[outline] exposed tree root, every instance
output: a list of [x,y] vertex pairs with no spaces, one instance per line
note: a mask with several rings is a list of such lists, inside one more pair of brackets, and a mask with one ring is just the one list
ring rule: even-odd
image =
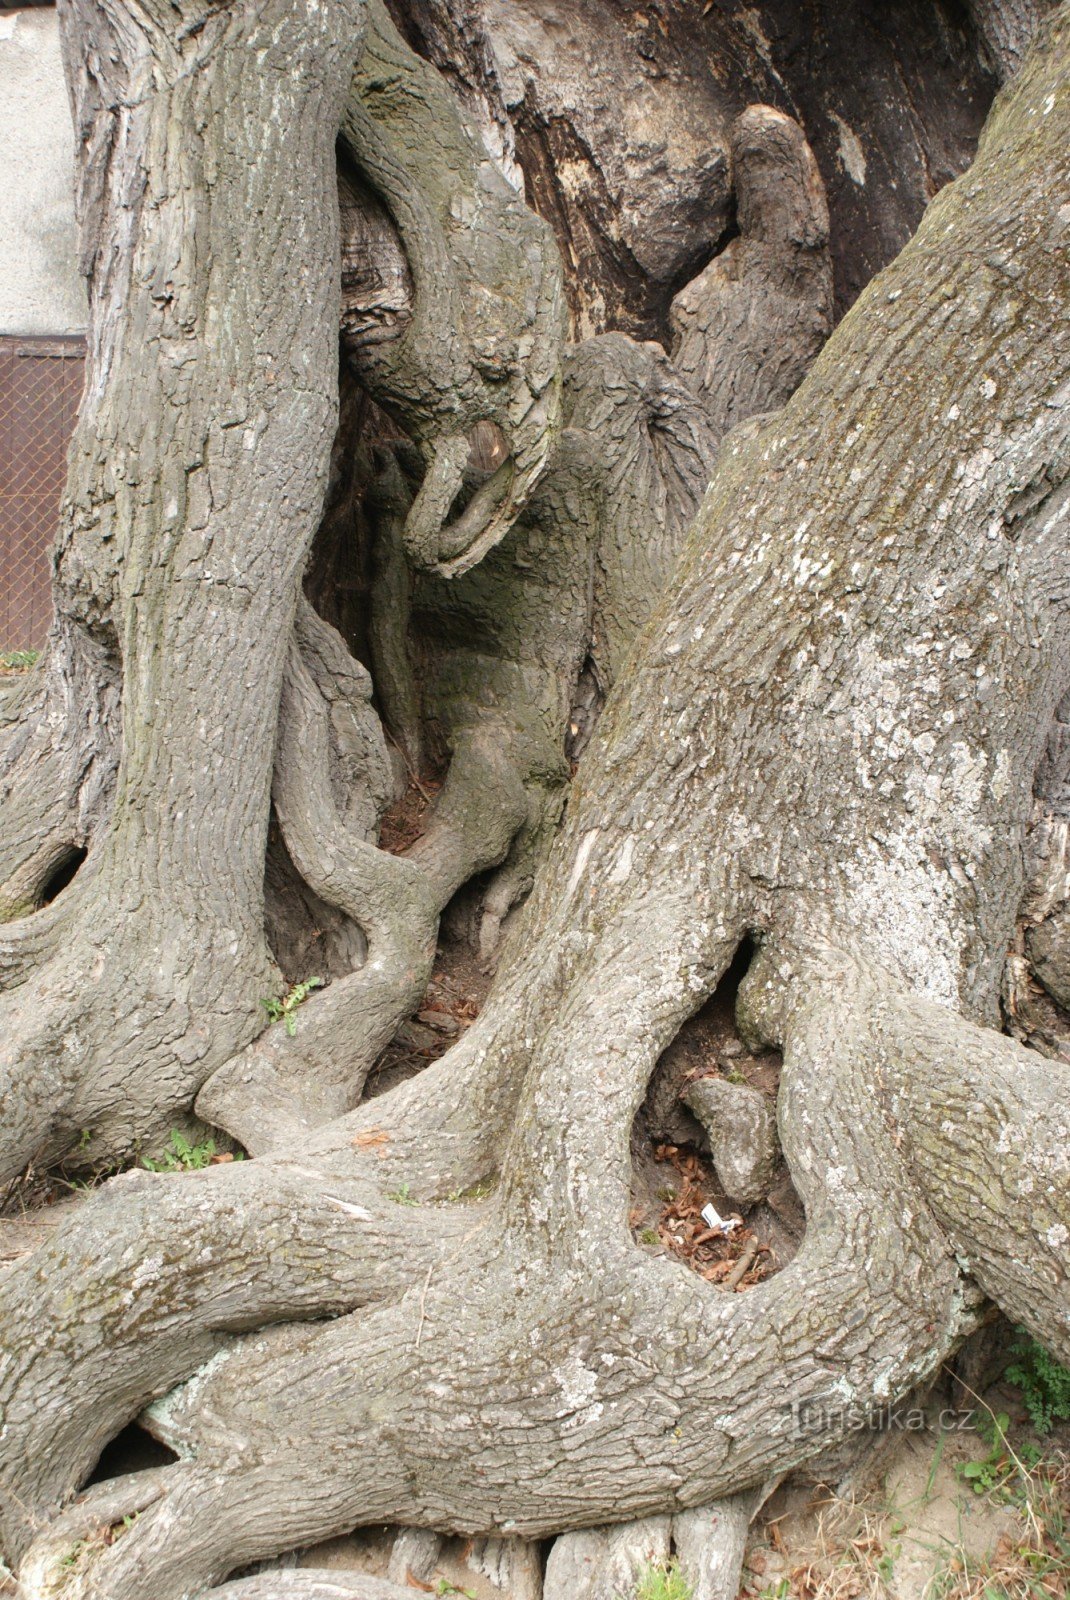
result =
[[613,1600],[634,1595],[645,1571],[665,1565],[674,1550],[679,1569],[693,1600],[736,1600],[748,1528],[763,1495],[751,1491],[668,1517],[649,1518],[639,1522],[563,1535],[552,1547],[547,1565],[544,1600]]
[[[872,1039],[855,1014],[853,994],[840,1001],[811,993],[788,1038],[782,1108],[787,1156],[808,1208],[809,1236],[796,1262],[769,1284],[744,1296],[724,1296],[681,1268],[643,1258],[605,1207],[626,1182],[626,1138],[607,1177],[578,1191],[570,1174],[595,1108],[556,1133],[558,1180],[537,1156],[545,1130],[522,1119],[499,1199],[478,1210],[440,1271],[406,1273],[407,1292],[391,1306],[235,1343],[153,1414],[153,1429],[186,1459],[129,1485],[140,1505],[152,1480],[167,1491],[113,1545],[97,1548],[87,1530],[99,1525],[97,1498],[112,1517],[116,1485],[92,1491],[49,1529],[27,1569],[87,1537],[86,1572],[113,1597],[151,1592],[161,1600],[222,1577],[234,1564],[309,1543],[369,1519],[540,1535],[566,1524],[696,1504],[790,1466],[839,1432],[844,1404],[873,1405],[908,1386],[949,1348],[965,1326],[960,1278],[923,1203],[903,1226],[909,1171],[873,1153],[886,1145],[886,1110],[873,1099],[869,1067]],[[622,1090],[634,1087],[635,1048],[618,1049],[619,1016],[601,1017],[598,1041],[585,1030],[591,1072],[623,1074]],[[500,1426],[517,1383],[525,1395],[522,1446],[502,1452]],[[552,1028],[533,1055],[529,1085],[558,1054],[561,1044]],[[440,1240],[442,1211],[408,1213]],[[809,1426],[799,1435],[796,1404],[808,1403]],[[727,1435],[714,1422],[727,1409],[734,1420]],[[29,1499],[13,1462],[13,1494]],[[908,1325],[899,1313],[903,1294],[913,1307]],[[644,1032],[657,1013],[639,1005]],[[542,1202],[527,1191],[537,1171]],[[285,1481],[284,1505],[270,1486]]]
[[414,1591],[411,1585],[404,1586],[363,1574],[332,1570],[317,1572],[314,1568],[282,1573],[269,1573],[226,1584],[209,1592],[213,1600],[413,1600]]
[[[304,1006],[295,1038],[273,1028],[211,1077],[197,1100],[198,1114],[229,1131],[254,1153],[293,1138],[355,1105],[369,1069],[400,1023],[419,1003],[430,975],[439,915],[461,885],[510,856],[482,893],[479,944],[486,959],[494,955],[502,919],[529,886],[561,812],[565,782],[564,737],[574,686],[592,642],[607,687],[665,578],[699,501],[714,449],[698,405],[670,373],[665,360],[623,338],[605,338],[573,353],[566,386],[566,429],[543,483],[509,539],[468,578],[420,580],[410,603],[407,576],[396,567],[410,495],[393,455],[385,455],[376,488],[380,546],[386,551],[375,588],[373,650],[387,715],[410,757],[422,744],[415,706],[415,673],[406,638],[411,605],[420,614],[424,710],[451,746],[447,776],[420,837],[395,858],[370,844],[365,814],[354,831],[338,814],[339,799],[383,790],[381,736],[369,710],[355,741],[363,754],[342,782],[329,783],[332,731],[324,687],[360,672],[335,639],[318,693],[301,661],[307,642],[292,655],[280,710],[273,800],[290,855],[311,889],[361,927],[369,943],[365,963]],[[298,625],[322,641],[333,635],[305,606]]]
[[[308,1134],[298,1152],[180,1178],[120,1178],[1,1279],[0,1511],[25,1600],[182,1600],[254,1562],[372,1521],[535,1538],[622,1520],[686,1517],[793,1469],[930,1375],[974,1323],[982,1289],[1063,1357],[1069,1357],[1070,1112],[1051,1067],[975,1020],[995,1015],[1002,960],[1021,902],[1031,780],[1066,683],[1068,470],[1065,216],[1070,191],[1069,8],[1064,6],[987,133],[974,173],[939,197],[915,242],[859,302],[791,403],[764,431],[728,440],[698,524],[621,677],[575,782],[572,803],[482,1016],[446,1057],[412,1081]],[[488,840],[480,802],[491,774],[494,849],[509,848],[536,763],[478,747],[478,729],[458,715],[449,729],[453,762],[426,834],[397,859],[370,844],[368,790],[351,818],[332,784],[340,727],[366,728],[358,674],[310,618],[284,663],[290,625],[258,656],[263,615],[235,615],[239,661],[259,662],[273,692],[256,700],[255,749],[264,769],[237,809],[249,834],[223,838],[247,874],[262,867],[271,733],[282,696],[275,805],[292,859],[314,889],[367,931],[368,964],[336,984],[335,1049],[350,991],[368,1000],[385,952],[386,1017],[427,955],[439,909]],[[738,995],[741,1032],[783,1050],[777,1133],[808,1222],[802,1247],[786,1269],[743,1293],[726,1294],[677,1262],[643,1254],[628,1230],[632,1126],[662,1052],[719,981],[747,934],[760,945]],[[232,989],[198,847],[167,857],[175,822],[162,819],[164,889],[206,896],[191,925],[213,931],[195,974],[216,1047],[251,1025]],[[132,607],[128,729],[115,811],[129,830],[128,793],[163,755],[131,734],[152,711],[151,687],[179,660],[145,661],[148,615]],[[179,1459],[70,1498],[105,1441],[138,1413]],[[115,1014],[111,1094],[132,1065],[159,1075],[175,998]],[[43,1021],[32,1093],[43,1094],[86,1003],[79,992]],[[541,529],[521,524],[452,594],[476,597]],[[332,35],[283,40],[288,83],[294,44],[329,70],[340,115],[345,52]],[[158,901],[131,902],[123,971],[136,971]],[[592,593],[601,513],[546,476],[590,537]],[[496,489],[455,525],[483,538],[504,502]],[[296,602],[296,564],[278,573],[273,618]],[[562,692],[556,660],[531,701],[540,710]],[[69,1123],[100,1088],[91,1071],[64,1112]],[[244,881],[221,886],[251,916],[260,902]],[[302,1594],[298,1575],[269,1574],[267,1594]],[[579,663],[594,651],[560,631],[549,638]],[[311,167],[326,188],[327,111]],[[90,881],[112,892],[127,851]],[[483,652],[508,685],[516,656]],[[167,750],[180,776],[197,740]],[[92,973],[78,951],[67,986]]]
[[[365,829],[346,827],[330,783],[329,709],[294,644],[283,689],[274,791],[276,810],[291,857],[311,889],[362,927],[369,947],[363,966],[335,982],[301,1013],[300,1029],[291,1039],[283,1028],[268,1029],[243,1053],[211,1077],[198,1096],[197,1114],[227,1129],[253,1152],[293,1139],[355,1106],[370,1068],[403,1019],[414,1010],[425,992],[434,958],[439,915],[456,890],[475,873],[500,861],[527,810],[520,784],[491,736],[475,735],[452,767],[428,832],[402,857],[390,855],[368,841]],[[376,717],[367,709],[367,743],[382,739]],[[346,794],[367,789],[366,770]]]

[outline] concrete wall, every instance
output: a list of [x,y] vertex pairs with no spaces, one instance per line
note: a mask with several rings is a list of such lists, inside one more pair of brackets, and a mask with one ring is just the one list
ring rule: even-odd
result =
[[0,12],[0,334],[82,333],[87,320],[84,285],[76,269],[76,235],[73,205],[73,133],[60,55],[57,15],[52,8]]

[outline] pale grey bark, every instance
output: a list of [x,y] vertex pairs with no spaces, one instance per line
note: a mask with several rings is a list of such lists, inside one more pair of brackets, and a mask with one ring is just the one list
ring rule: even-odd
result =
[[430,1530],[418,1529],[403,1529],[396,1538],[388,1567],[387,1578],[395,1583],[406,1584],[412,1578],[419,1582],[428,1582],[437,1564],[442,1544],[442,1538]]
[[[560,267],[548,229],[530,210],[490,157],[473,125],[437,73],[409,51],[380,0],[368,0],[368,34],[346,111],[342,137],[368,183],[380,194],[394,221],[412,272],[414,296],[412,316],[396,339],[361,344],[360,374],[373,396],[400,418],[422,450],[426,472],[402,530],[405,544],[416,567],[452,574],[466,570],[506,534],[544,471],[560,407],[559,357],[565,326]],[[510,454],[453,524],[449,510],[462,484],[472,428],[487,420],[501,428]]]
[[692,1600],[737,1600],[750,1523],[763,1498],[759,1493],[752,1491],[724,1499],[712,1505],[679,1514],[673,1519],[673,1539],[681,1570],[692,1586]]
[[[1068,1108],[1052,1065],[994,1032],[1004,959],[1021,907],[1034,781],[1067,680],[1070,614],[1066,547],[1070,8],[1064,6],[992,121],[973,171],[938,199],[910,248],[866,291],[785,410],[726,439],[694,531],[684,531],[709,466],[709,425],[662,355],[616,336],[580,347],[565,364],[560,440],[535,418],[523,515],[469,574],[419,576],[410,599],[436,672],[421,688],[449,729],[451,767],[425,835],[397,858],[370,842],[391,778],[362,669],[297,599],[297,574],[326,474],[331,386],[307,391],[283,441],[246,416],[258,473],[222,453],[240,502],[210,505],[211,548],[183,567],[197,515],[167,540],[168,443],[117,566],[87,564],[122,642],[124,731],[113,837],[56,906],[130,914],[118,973],[157,972],[156,923],[177,904],[210,933],[191,966],[207,1042],[180,1087],[169,1078],[171,1003],[108,1012],[107,1055],[117,1105],[131,1064],[150,1078],[153,1119],[198,1102],[272,1152],[193,1176],[120,1176],[0,1277],[0,1531],[27,1600],[174,1600],[221,1585],[234,1596],[321,1595],[332,1577],[286,1571],[225,1584],[241,1567],[370,1522],[531,1539],[624,1521],[599,1547],[634,1570],[635,1539],[701,1544],[716,1506],[733,1501],[724,1551],[737,1549],[744,1495],[840,1439],[847,1406],[874,1409],[926,1380],[975,1322],[981,1289],[1065,1359],[1070,1358]],[[211,233],[240,295],[297,361],[313,336],[328,371],[337,321],[332,158],[361,12],[262,2],[182,38],[123,12],[120,62],[139,64],[146,132],[162,138],[198,92],[260,140],[269,82],[286,100],[227,207],[213,196]],[[632,1121],[663,1050],[714,989],[746,934],[760,943],[739,997],[741,1031],[784,1052],[778,1139],[808,1217],[804,1245],[785,1271],[736,1295],[635,1246],[627,1229]],[[585,659],[612,689],[558,834],[482,1015],[444,1059],[410,1082],[346,1114],[373,1043],[416,996],[443,903],[464,878],[540,831],[540,803],[560,789],[566,692]],[[368,960],[307,1006],[294,1042],[275,1029],[245,1053],[256,988],[234,1022],[234,953],[213,937],[223,900],[268,979],[260,901],[270,785],[295,870],[367,938]],[[429,338],[418,248],[406,238],[402,203],[435,203],[406,172],[374,114],[348,119],[414,270],[389,338],[367,340],[401,407],[421,401],[409,329]],[[320,271],[313,308],[241,276],[236,250],[274,161],[289,174],[295,141],[308,151],[311,182],[290,198],[295,272],[309,250]],[[57,1149],[94,1104],[102,1040],[53,1087],[69,1013],[13,1053],[20,1093],[41,1101],[75,1087]],[[35,1017],[57,970],[31,961],[64,924],[50,907],[0,946],[17,1016]],[[184,782],[212,746],[213,716],[249,739],[247,771],[209,814],[186,817]],[[106,1442],[138,1415],[180,1458],[71,1499]],[[113,325],[117,344],[98,373],[102,411],[169,367]],[[478,386],[451,412],[430,350],[425,462],[456,423],[493,414]],[[236,647],[194,699],[188,657],[215,603]],[[374,84],[425,82],[377,11]],[[262,26],[286,71],[228,74],[229,48]],[[380,510],[397,544],[413,527],[401,447]],[[116,292],[139,333],[183,309],[135,287]],[[171,213],[121,218],[135,261],[152,254]],[[151,733],[164,682],[207,720]],[[182,426],[221,400],[178,377]],[[472,522],[482,539],[501,511],[470,479]],[[471,362],[468,282],[459,286],[460,365]],[[494,179],[489,214],[529,236]],[[174,807],[146,822],[164,765]],[[87,967],[62,973],[86,1017]],[[470,155],[475,134],[458,120],[449,135]],[[534,300],[554,273],[530,260]],[[695,1556],[715,1583],[721,1546]],[[529,387],[519,371],[499,416]],[[657,539],[635,548],[650,511]]]
[[[981,1024],[996,1017],[1003,953],[1021,901],[1033,779],[1065,681],[1068,645],[1065,216],[1070,196],[1066,7],[989,128],[974,170],[934,204],[916,240],[861,299],[782,414],[726,444],[694,533],[610,701],[573,786],[572,804],[483,1014],[453,1050],[418,1079],[324,1127],[299,1154],[186,1178],[120,1178],[3,1279],[5,1548],[21,1551],[24,1592],[178,1600],[249,1562],[368,1521],[536,1537],[615,1519],[665,1518],[756,1486],[840,1438],[846,1405],[875,1408],[926,1378],[973,1323],[978,1285],[1066,1359],[1067,1107],[1050,1066]],[[747,930],[762,940],[739,999],[745,1033],[783,1048],[779,1141],[807,1213],[807,1238],[791,1266],[753,1292],[728,1296],[673,1261],[645,1256],[628,1235],[631,1123],[662,1049],[712,990]],[[101,1443],[152,1396],[151,1425],[181,1459],[58,1508]],[[297,1242],[279,1250],[255,1243],[274,1218]],[[176,1280],[161,1265],[175,1252],[199,1265]],[[139,1513],[111,1545],[98,1531]]]
[[[54,1158],[81,1139],[91,1161],[160,1137],[189,1110],[191,1090],[262,1028],[262,998],[280,983],[263,936],[263,871],[278,696],[302,566],[319,515],[337,409],[335,346],[338,294],[334,143],[361,31],[357,4],[283,16],[270,4],[234,15],[190,4],[177,13],[65,6],[64,28],[76,31],[75,109],[82,149],[79,204],[92,282],[87,377],[57,558],[58,633],[78,628],[106,639],[121,660],[123,741],[108,825],[96,838],[84,884],[57,903],[55,952],[6,997],[1,1072],[6,1109],[1,1170],[10,1177],[29,1159]],[[39,939],[32,918],[7,930],[12,944]],[[280,181],[297,160],[306,179],[295,191]],[[234,752],[241,751],[242,782],[231,779]],[[300,297],[280,289],[290,281],[305,284]],[[63,671],[63,652],[52,654],[49,671]],[[284,90],[277,63],[289,61]]]
[[743,1206],[754,1205],[768,1194],[779,1158],[774,1118],[767,1098],[756,1090],[719,1078],[707,1077],[694,1080],[681,1097],[705,1129],[718,1178],[727,1195]]
[[415,1588],[358,1573],[348,1573],[343,1571],[307,1569],[283,1573],[269,1573],[226,1584],[211,1591],[217,1600],[412,1600]]

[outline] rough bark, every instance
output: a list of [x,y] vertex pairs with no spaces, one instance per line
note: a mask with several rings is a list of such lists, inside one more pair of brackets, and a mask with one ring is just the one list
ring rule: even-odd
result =
[[[574,782],[569,810],[480,1019],[445,1058],[414,1080],[308,1135],[302,1149],[186,1178],[120,1177],[2,1279],[2,1528],[27,1600],[50,1593],[171,1599],[217,1585],[242,1565],[370,1521],[524,1536],[687,1513],[789,1470],[841,1436],[848,1407],[877,1408],[927,1377],[972,1324],[981,1289],[1064,1359],[1070,1358],[1068,1104],[1052,1065],[995,1032],[1003,959],[1021,903],[1034,780],[1066,682],[1070,640],[1067,221],[1070,198],[1070,8],[1063,6],[995,114],[972,171],[937,199],[911,246],[865,292],[784,411],[727,439],[695,529],[616,685]],[[715,987],[747,932],[761,942],[739,996],[741,1029],[785,1052],[778,1111],[779,1140],[808,1217],[805,1244],[788,1268],[752,1292],[726,1295],[677,1263],[645,1255],[628,1233],[631,1124],[662,1050]],[[95,1489],[62,1510],[102,1442],[152,1400],[146,1421],[180,1460]],[[292,691],[317,705],[291,656]],[[347,837],[340,876],[363,863]]]
[[[103,632],[121,660],[122,748],[109,824],[56,921],[55,955],[28,973],[6,1001],[2,1074],[6,1101],[2,1172],[60,1153],[87,1130],[91,1160],[166,1134],[211,1066],[244,1045],[262,1026],[261,998],[279,987],[263,933],[263,866],[279,691],[300,576],[321,504],[337,404],[334,347],[338,286],[334,143],[360,33],[360,6],[293,12],[265,4],[234,14],[190,4],[175,11],[64,7],[64,28],[77,30],[76,113],[81,144],[80,211],[92,279],[87,380],[57,561],[58,624]],[[307,175],[298,193],[285,180],[296,158]]]
[[969,8],[985,51],[1001,82],[1007,81],[1020,67],[1042,17],[1052,9],[1053,0],[970,0]]
[[[241,145],[272,105],[273,68],[229,91],[255,22],[180,15],[173,37],[152,18],[80,17],[71,75],[84,149],[80,196],[92,306],[88,379],[58,560],[57,634],[100,634],[121,687],[124,746],[113,800],[115,693],[102,712],[76,704],[42,799],[40,760],[21,759],[12,786],[5,897],[16,912],[35,905],[51,871],[82,838],[77,815],[93,802],[93,858],[57,915],[12,928],[3,955],[12,997],[2,1067],[9,1091],[3,1172],[59,1157],[73,1144],[97,1163],[165,1137],[215,1068],[232,1062],[263,1029],[262,1000],[281,986],[264,938],[263,871],[270,777],[287,640],[302,567],[320,512],[337,404],[333,347],[339,282],[333,144],[340,123],[387,208],[365,212],[385,280],[369,286],[357,250],[347,256],[348,301],[343,330],[367,383],[386,395],[434,457],[404,525],[434,538],[453,493],[455,447],[484,416],[505,424],[511,455],[444,540],[454,565],[473,559],[505,530],[541,472],[558,401],[558,270],[549,235],[497,173],[435,75],[406,49],[377,5],[364,41],[365,8],[355,4],[329,22],[354,73],[339,117],[310,43],[301,44],[292,102],[270,115],[275,140],[251,175],[241,168]],[[83,684],[57,642],[39,730],[47,735]],[[469,845],[459,880],[437,885],[442,896],[503,854],[518,821],[506,818]],[[297,199],[286,188],[286,116],[302,129],[312,181]],[[327,1055],[339,1035],[340,995],[318,1010]],[[396,227],[406,247],[416,298],[388,249]],[[357,1094],[368,1064],[358,1050],[345,1079],[345,1105]],[[145,826],[164,789],[173,830]],[[155,717],[175,714],[182,731],[160,741]],[[184,117],[202,131],[184,167]],[[370,1029],[370,1060],[398,1017]],[[308,280],[305,299],[288,305],[283,284]],[[410,972],[399,1014],[419,991],[420,964]],[[437,144],[442,159],[423,170],[414,155]],[[223,768],[235,749],[243,751],[240,781]],[[462,173],[470,203],[450,212]],[[203,341],[211,358],[194,369],[187,358]],[[250,250],[248,217],[272,219],[258,231]],[[375,796],[375,775],[361,773],[362,792]],[[335,652],[342,683],[355,671]]]
[[[368,0],[368,33],[346,110],[342,137],[364,177],[387,205],[403,244],[415,286],[412,315],[395,340],[363,342],[352,351],[369,392],[399,419],[422,450],[426,471],[404,524],[403,541],[415,565],[449,574],[465,571],[506,534],[544,470],[560,402],[559,363],[564,311],[558,258],[546,227],[531,213],[482,145],[477,132],[441,79],[406,46],[380,0]],[[501,429],[509,452],[494,476],[476,493],[455,523],[448,516],[461,485],[473,427],[489,421]]]
[[702,399],[718,437],[755,414],[776,409],[786,401],[808,370],[832,328],[833,294],[827,207],[822,182],[809,145],[797,123],[770,107],[751,106],[731,125],[730,146],[740,233],[673,301],[670,311],[673,362]]
[[[728,244],[735,223],[729,131],[734,118],[753,102],[771,105],[796,120],[812,146],[829,199],[837,312],[842,314],[868,280],[904,246],[932,195],[969,163],[994,86],[960,6],[921,0],[845,7],[837,1],[719,0],[712,6],[665,0],[635,9],[607,0],[487,0],[480,12],[495,71],[488,81],[506,105],[532,205],[553,224],[562,255],[575,334],[584,335],[615,329],[666,341],[668,308],[677,291]],[[448,25],[449,5],[437,4],[436,61],[447,56],[465,72],[466,45]],[[395,0],[416,38],[425,7]]]

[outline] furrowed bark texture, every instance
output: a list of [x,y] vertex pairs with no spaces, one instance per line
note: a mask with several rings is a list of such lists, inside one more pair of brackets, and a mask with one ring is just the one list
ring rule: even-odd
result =
[[[109,828],[58,918],[52,960],[30,969],[6,1000],[0,1078],[6,1110],[0,1169],[8,1177],[29,1159],[55,1156],[88,1129],[90,1160],[165,1134],[209,1070],[254,1036],[262,1022],[261,998],[279,985],[263,936],[263,865],[279,690],[303,562],[320,509],[336,412],[335,356],[338,292],[334,143],[360,35],[362,8],[356,4],[322,8],[265,4],[225,13],[212,6],[64,7],[64,25],[84,48],[73,73],[80,140],[80,212],[90,260],[92,313],[86,389],[57,564],[59,632],[75,623],[110,634],[122,662],[122,752]],[[296,192],[290,181],[295,158],[307,176]]]
[[776,409],[788,399],[812,363],[832,328],[833,291],[827,204],[816,162],[800,128],[792,119],[768,106],[753,106],[736,119],[730,134],[739,234],[673,301],[670,313],[674,362],[701,398],[719,436],[754,414]]
[[[1070,8],[1062,6],[992,118],[973,170],[938,198],[904,254],[866,290],[783,412],[731,434],[682,558],[618,681],[575,781],[568,814],[481,1017],[446,1057],[408,1084],[325,1126],[295,1155],[197,1177],[119,1179],[0,1281],[4,1354],[0,1455],[4,1548],[19,1556],[23,1594],[170,1600],[217,1585],[242,1565],[370,1521],[530,1536],[691,1511],[789,1470],[841,1437],[847,1414],[876,1409],[928,1377],[969,1327],[982,1289],[1067,1360],[1068,1110],[1056,1068],[994,1032],[1003,961],[1021,901],[1034,776],[1067,683],[1070,575],[1067,567],[1070,145]],[[745,1036],[783,1049],[778,1137],[807,1214],[806,1240],[790,1267],[746,1294],[730,1295],[634,1243],[628,1229],[631,1125],[660,1054],[713,989],[748,931],[761,943],[739,995]],[[155,1394],[147,1424],[180,1455],[176,1464],[97,1487],[64,1511],[91,1449]],[[285,1188],[285,1223],[312,1251],[266,1248],[237,1283],[226,1261]],[[399,1248],[395,1227],[414,1243],[399,1284],[379,1250]],[[167,1255],[191,1259],[176,1320]],[[32,1337],[40,1319],[57,1333],[46,1348]]]
[[978,31],[983,46],[1001,82],[1010,78],[1020,67],[1042,17],[1051,10],[1054,0],[970,0],[969,9]]

